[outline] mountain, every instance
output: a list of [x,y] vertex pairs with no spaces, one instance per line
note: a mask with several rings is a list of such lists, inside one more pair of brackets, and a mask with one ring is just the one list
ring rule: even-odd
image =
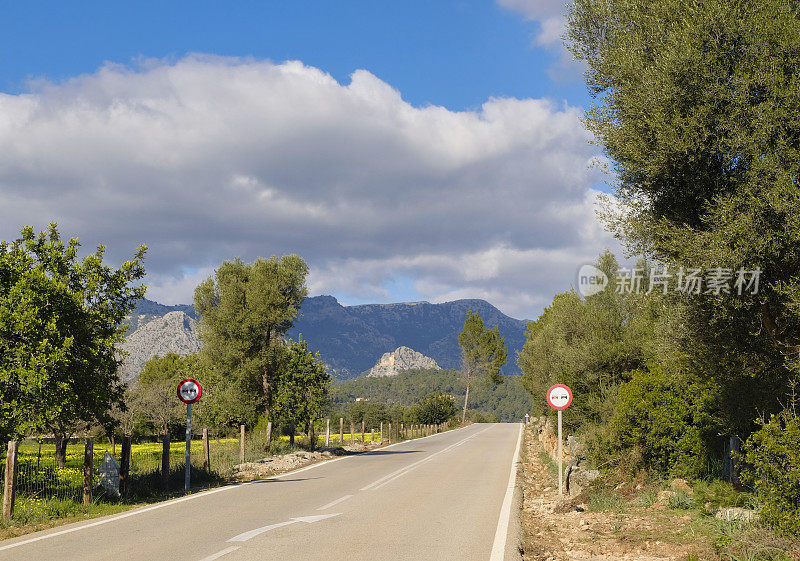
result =
[[162,316],[156,316],[151,320],[139,325],[137,329],[128,335],[120,346],[121,350],[127,353],[120,369],[121,378],[125,383],[137,379],[147,361],[156,356],[162,357],[171,352],[184,356],[196,352],[200,349],[200,342],[197,332],[197,325],[195,319],[183,311],[169,311]]
[[135,308],[131,314],[127,316],[123,322],[129,325],[125,335],[130,335],[140,327],[156,318],[162,317],[171,312],[182,312],[194,320],[198,319],[192,305],[165,305],[146,299],[141,299],[137,303]]
[[407,347],[401,346],[394,351],[385,353],[379,360],[366,374],[367,377],[395,376],[404,371],[416,369],[427,369],[440,370],[440,368],[434,359],[430,358]]
[[333,375],[341,379],[353,378],[370,369],[383,354],[401,346],[406,346],[434,359],[441,368],[459,368],[461,355],[457,337],[462,328],[466,312],[471,309],[482,317],[487,327],[498,326],[508,348],[508,363],[502,368],[505,374],[519,373],[515,358],[524,343],[526,322],[508,317],[485,300],[467,299],[437,304],[426,302],[343,306],[332,296],[308,297],[302,304],[299,316],[287,335],[295,340],[301,334],[312,350],[319,352]]
[[[504,374],[517,374],[516,354],[524,344],[526,322],[509,317],[484,300],[468,299],[436,304],[425,302],[343,306],[332,296],[307,297],[303,302],[300,313],[287,335],[296,341],[301,333],[313,351],[319,351],[331,374],[340,379],[354,378],[372,368],[384,354],[405,346],[433,359],[442,368],[459,368],[461,355],[457,337],[462,328],[466,312],[471,309],[480,315],[488,327],[498,326],[508,348],[508,361],[502,370]],[[149,328],[147,335],[134,337],[139,329],[156,319],[177,311],[194,321],[196,317],[193,307],[188,305],[166,306],[143,298],[125,322],[129,325],[127,340],[134,338],[134,347],[146,347],[149,340],[159,350],[161,340],[187,340],[192,337],[185,332],[197,333],[194,324],[178,320],[170,325],[157,324]],[[155,356],[156,352],[136,350],[138,357]],[[157,336],[150,333],[164,330]],[[175,333],[170,335],[168,329],[174,329]],[[194,344],[187,344],[192,349]]]

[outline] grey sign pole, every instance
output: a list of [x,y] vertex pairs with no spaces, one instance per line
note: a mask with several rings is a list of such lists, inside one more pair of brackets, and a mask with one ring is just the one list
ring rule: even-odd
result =
[[190,459],[191,433],[191,412],[192,404],[187,402],[186,438],[185,467],[185,492],[188,493],[190,489],[190,466],[191,468]]

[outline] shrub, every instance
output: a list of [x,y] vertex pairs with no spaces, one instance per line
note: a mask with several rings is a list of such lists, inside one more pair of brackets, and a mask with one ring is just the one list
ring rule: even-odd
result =
[[713,423],[706,411],[711,397],[710,392],[697,384],[685,384],[674,381],[659,368],[651,368],[650,370],[634,372],[630,381],[620,386],[618,408],[611,422],[612,440],[620,453],[628,453],[630,469],[647,469],[668,477],[696,478],[703,475],[709,464],[710,451],[706,437],[700,427],[713,430]]
[[762,505],[760,512],[761,520],[784,534],[800,535],[800,420],[795,411],[788,409],[772,416],[767,423],[760,419],[761,428],[752,434],[743,446],[741,455],[745,465],[741,475],[743,481],[753,487]]

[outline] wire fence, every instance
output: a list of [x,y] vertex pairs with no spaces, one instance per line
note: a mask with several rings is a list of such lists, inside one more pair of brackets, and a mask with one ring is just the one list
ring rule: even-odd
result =
[[[63,468],[56,462],[54,445],[35,440],[20,442],[18,449],[16,491],[16,496],[44,500],[55,499],[82,502],[84,493],[84,468],[85,442],[78,441],[68,446]],[[128,498],[134,499],[166,494],[183,489],[185,465],[185,441],[169,442],[169,472],[165,475],[162,471],[163,442],[138,442],[131,447],[127,493]],[[230,480],[239,464],[256,461],[267,456],[265,434],[249,433],[244,442],[244,452],[239,438],[208,438],[210,464],[208,465],[201,435],[192,436],[190,457],[192,484],[198,486],[214,485]],[[332,447],[384,441],[389,437],[392,441],[423,436],[438,431],[431,426],[425,428],[419,425],[404,428],[402,433],[396,425],[389,436],[389,426],[361,431],[344,430],[340,437],[338,422],[328,435],[328,445]],[[93,449],[92,485],[96,490],[99,482],[99,468],[107,452],[121,465],[122,446],[96,442]],[[289,444],[289,436],[273,437],[269,452],[274,455],[310,447],[308,435],[296,435],[294,447]],[[314,435],[314,449],[326,445],[326,435],[322,426],[317,426],[315,430],[323,429]],[[0,482],[5,479],[6,459],[4,450],[0,454]],[[93,497],[109,498],[101,492],[95,490]]]

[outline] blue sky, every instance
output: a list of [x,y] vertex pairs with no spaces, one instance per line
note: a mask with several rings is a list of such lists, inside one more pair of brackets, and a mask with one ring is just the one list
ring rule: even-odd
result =
[[19,93],[28,90],[31,78],[59,81],[96,70],[106,62],[126,64],[140,57],[176,59],[193,52],[241,57],[248,56],[280,62],[292,59],[322,69],[344,82],[355,69],[366,69],[401,91],[405,99],[414,105],[435,104],[458,110],[475,108],[492,96],[548,98],[584,105],[586,89],[579,80],[553,82],[546,71],[559,57],[552,50],[536,46],[533,40],[539,24],[491,1],[319,2],[268,2],[154,1],[121,2],[95,1],[66,2],[62,0],[29,2],[3,1],[0,23],[0,92]]
[[298,253],[309,262],[311,294],[333,294],[346,303],[485,298],[515,317],[535,318],[556,292],[568,289],[577,268],[614,243],[593,216],[603,177],[591,165],[600,155],[579,120],[588,102],[579,64],[571,62],[558,37],[563,26],[562,0],[367,2],[15,2],[0,0],[0,239],[11,239],[25,224],[40,228],[56,220],[65,236],[78,236],[87,247],[105,242],[110,259],[121,261],[141,242],[148,243],[148,296],[164,303],[190,303],[194,287],[224,259]]

